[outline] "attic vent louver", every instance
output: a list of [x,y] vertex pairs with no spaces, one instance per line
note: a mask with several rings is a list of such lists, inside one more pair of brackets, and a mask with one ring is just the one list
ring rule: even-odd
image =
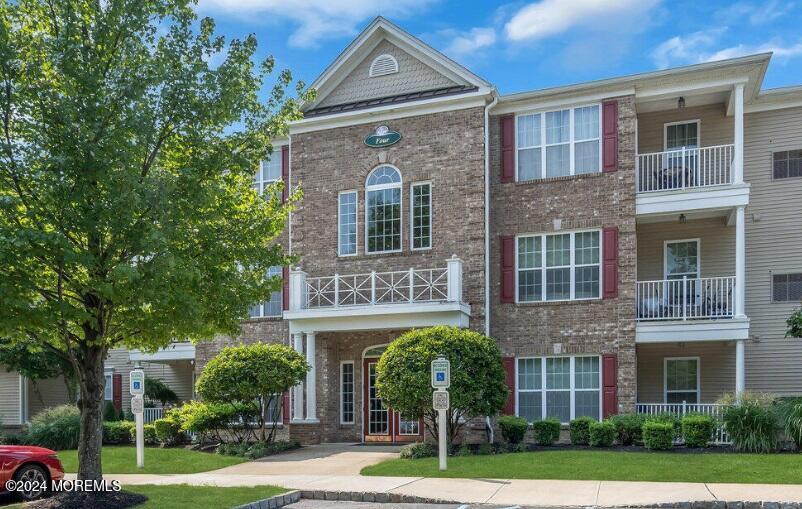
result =
[[387,75],[399,72],[397,60],[389,54],[382,54],[375,58],[371,64],[369,74],[370,77],[375,77]]

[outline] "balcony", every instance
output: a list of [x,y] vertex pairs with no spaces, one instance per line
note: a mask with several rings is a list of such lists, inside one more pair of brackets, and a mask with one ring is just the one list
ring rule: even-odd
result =
[[289,320],[291,332],[359,330],[405,328],[439,325],[467,326],[471,307],[463,301],[462,290],[463,261],[454,256],[447,261],[446,267],[436,268],[411,268],[399,271],[373,271],[365,273],[343,275],[339,274],[311,277],[298,268],[290,273],[290,309],[284,313],[284,318]]
[[636,293],[637,312],[636,316],[638,321],[675,320],[696,320],[729,319],[735,315],[734,291],[735,287],[735,276],[726,277],[688,278],[648,281],[638,281]]
[[665,191],[680,191],[732,184],[732,168],[736,146],[732,144],[698,148],[684,148],[637,155],[637,193],[649,193]]

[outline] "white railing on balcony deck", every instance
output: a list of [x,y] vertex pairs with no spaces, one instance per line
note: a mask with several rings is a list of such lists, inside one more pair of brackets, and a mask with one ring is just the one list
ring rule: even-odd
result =
[[637,189],[639,193],[695,188],[728,184],[732,183],[732,172],[735,153],[735,145],[730,144],[699,148],[683,148],[653,153],[637,154]]
[[671,414],[679,418],[687,414],[692,413],[702,414],[711,416],[714,420],[714,430],[712,439],[713,443],[720,444],[727,444],[731,443],[721,418],[721,414],[723,410],[723,405],[712,403],[690,403],[683,402],[679,403],[636,403],[636,413],[646,415],[650,415]]
[[727,277],[693,278],[647,281],[637,281],[636,307],[637,319],[641,321],[660,320],[676,320],[732,318],[735,310],[734,298],[736,279],[733,275]]
[[[291,272],[290,296],[290,310],[358,306],[442,302],[462,302],[462,261],[455,256],[448,260],[446,268],[412,268],[400,271],[372,272],[356,274],[315,277],[307,277],[305,273],[299,269]],[[299,292],[298,296],[291,295],[295,291]]]
[[144,408],[143,416],[144,418],[144,423],[151,423],[156,420],[163,418],[164,414],[164,408]]

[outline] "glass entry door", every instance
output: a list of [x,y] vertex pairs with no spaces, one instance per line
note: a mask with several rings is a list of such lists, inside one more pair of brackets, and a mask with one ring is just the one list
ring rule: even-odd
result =
[[363,367],[364,376],[363,395],[365,403],[364,410],[364,424],[363,433],[365,442],[407,442],[421,440],[423,432],[423,421],[406,419],[398,413],[386,407],[377,394],[375,385],[377,358],[369,358],[364,360]]

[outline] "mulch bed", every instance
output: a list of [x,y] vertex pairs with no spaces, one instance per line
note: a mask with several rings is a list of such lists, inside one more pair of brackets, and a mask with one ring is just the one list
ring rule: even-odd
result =
[[144,503],[148,499],[143,495],[122,491],[98,491],[96,492],[70,492],[60,493],[50,497],[25,505],[25,509],[83,509],[87,508],[98,509],[122,509],[132,507]]

